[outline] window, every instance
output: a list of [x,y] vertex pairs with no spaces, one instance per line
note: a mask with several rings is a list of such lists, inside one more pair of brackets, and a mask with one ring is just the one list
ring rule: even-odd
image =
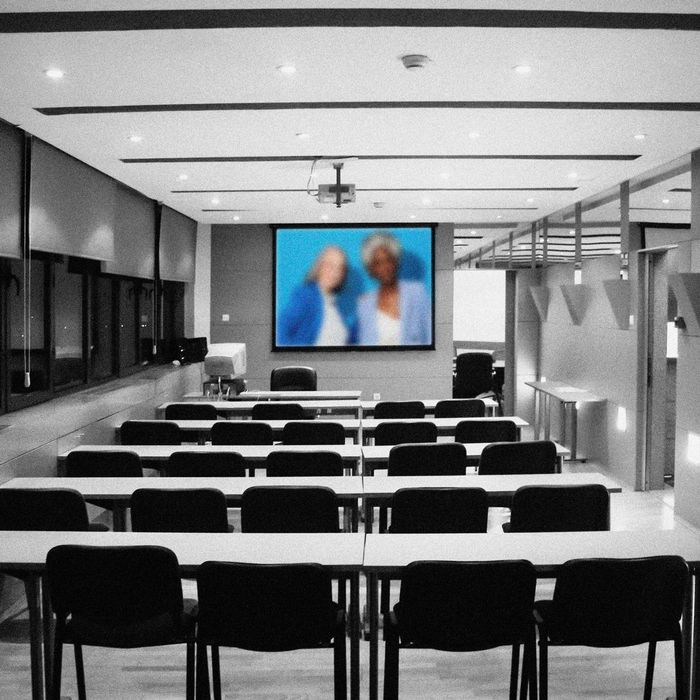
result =
[[71,259],[65,258],[54,263],[54,312],[53,316],[55,345],[54,388],[59,390],[76,386],[86,382],[86,367],[84,345],[85,285],[86,278],[78,267],[73,267]]

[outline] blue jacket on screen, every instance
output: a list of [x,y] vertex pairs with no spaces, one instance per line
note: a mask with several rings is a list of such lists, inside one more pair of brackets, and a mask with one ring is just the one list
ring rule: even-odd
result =
[[[431,301],[422,283],[414,281],[399,280],[399,304],[401,343],[408,345],[428,345],[432,343],[431,332],[432,328],[431,317]],[[357,313],[358,335],[357,342],[361,345],[375,345],[379,343],[377,324],[376,319],[378,290],[374,290],[361,296],[358,301]]]
[[[316,282],[308,282],[294,289],[286,306],[279,315],[277,325],[277,345],[302,346],[314,346],[317,340],[323,320],[323,311],[324,305],[323,296]],[[337,303],[338,310],[348,330],[348,343],[353,342],[353,326],[352,317],[348,314],[344,304]]]

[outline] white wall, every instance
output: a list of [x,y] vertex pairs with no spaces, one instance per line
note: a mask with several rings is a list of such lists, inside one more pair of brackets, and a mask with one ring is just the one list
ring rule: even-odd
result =
[[504,343],[505,337],[505,270],[455,270],[454,275],[453,304],[453,337],[455,341],[466,341]]
[[195,274],[193,312],[193,337],[205,337],[210,341],[211,313],[211,225],[198,223],[196,239]]

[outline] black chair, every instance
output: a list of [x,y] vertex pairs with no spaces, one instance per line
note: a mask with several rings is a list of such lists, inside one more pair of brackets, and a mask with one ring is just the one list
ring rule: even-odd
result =
[[211,429],[211,441],[213,445],[269,445],[273,444],[273,432],[271,427],[267,424],[262,422],[248,421],[218,421],[214,423]]
[[302,420],[314,418],[312,416],[308,416],[300,404],[272,401],[268,402],[261,402],[254,405],[250,415],[253,420]]
[[533,474],[537,473],[550,474],[557,472],[557,461],[556,446],[552,441],[540,441],[498,442],[485,446],[480,457],[478,469],[478,474]]
[[46,571],[56,623],[51,700],[60,700],[63,644],[73,644],[79,697],[84,700],[86,696],[82,649],[83,645],[118,648],[130,648],[179,644],[187,644],[186,675],[186,698],[194,700],[194,662],[196,601],[183,599],[178,561],[175,554],[167,548],[155,546],[99,547],[71,545],[60,545],[50,550],[47,556]]
[[164,475],[170,477],[246,477],[246,461],[238,452],[198,452],[178,451],[172,453],[168,460]]
[[308,421],[290,422],[285,425],[282,431],[282,443],[290,445],[302,445],[306,444],[321,445],[345,444],[345,430],[342,424],[330,421],[322,420],[316,420],[314,421]]
[[573,486],[524,486],[518,489],[513,496],[511,508],[511,519],[509,524],[504,524],[503,530],[513,532],[545,532],[604,531],[610,529],[610,497],[607,489],[602,484],[590,484]]
[[241,532],[260,532],[264,533],[283,532],[340,532],[337,496],[330,488],[321,487],[280,486],[253,486],[243,492],[241,502]]
[[378,423],[374,431],[374,441],[375,445],[395,445],[403,443],[432,442],[437,442],[437,427],[433,422],[425,421],[401,422],[388,421]]
[[143,473],[141,459],[137,453],[128,451],[72,450],[66,457],[64,465],[65,476],[78,478],[87,477],[142,477]]
[[122,444],[127,445],[179,445],[182,441],[180,427],[174,422],[157,420],[153,421],[127,420],[120,426],[120,439]]
[[467,467],[467,454],[464,445],[460,443],[443,442],[439,443],[405,443],[396,445],[389,450],[388,471],[388,476],[447,475],[464,475]]
[[187,403],[173,403],[166,406],[164,416],[166,420],[217,420],[218,416],[216,408],[213,404],[194,402]]
[[518,432],[517,427],[514,421],[505,419],[491,420],[483,419],[485,420],[478,420],[460,421],[455,428],[455,441],[463,443],[481,443],[504,442],[514,442],[518,440]]
[[484,401],[480,399],[453,399],[451,400],[442,400],[437,402],[435,407],[434,414],[436,418],[457,417],[470,417],[477,418],[485,416],[486,410]]
[[453,386],[453,398],[478,398],[489,395],[494,395],[493,357],[490,353],[478,352],[458,354],[456,358],[455,374]]
[[219,647],[233,647],[263,652],[276,652],[304,648],[332,647],[334,651],[334,699],[339,700],[347,697],[345,623],[345,610],[333,601],[330,577],[319,564],[297,564],[273,565],[206,562],[199,567],[197,580],[199,608],[197,638],[197,674],[200,697],[209,697],[208,647],[212,647],[212,675],[215,700],[221,700],[221,679]]
[[327,451],[300,452],[279,450],[269,453],[266,462],[266,472],[268,477],[303,476],[343,476],[344,472],[343,460],[339,454]]
[[9,489],[0,489],[0,530],[37,531],[86,531],[90,529],[105,530],[104,526],[91,527],[84,498],[77,490],[60,488],[52,489]]
[[392,499],[391,533],[483,533],[487,531],[488,517],[488,497],[486,491],[480,488],[405,488],[397,490]]
[[271,371],[270,384],[271,391],[315,391],[317,388],[317,373],[313,368],[305,366],[288,366],[275,368]]
[[142,532],[231,532],[233,528],[228,524],[226,499],[222,492],[213,488],[183,489],[170,489],[142,488],[134,491],[130,499],[132,530]]
[[685,561],[677,556],[659,556],[636,559],[581,559],[567,561],[558,571],[552,600],[538,601],[535,605],[535,616],[539,632],[540,660],[540,699],[546,700],[548,696],[548,647],[554,645],[579,645],[604,648],[623,647],[649,643],[643,697],[650,700],[657,641],[674,641],[676,698],[688,698],[688,690],[685,686],[682,642],[679,622],[689,582],[689,569]]
[[425,405],[420,401],[380,401],[376,403],[373,414],[375,419],[399,418],[416,418],[421,419],[425,417]]
[[532,563],[521,560],[482,562],[448,562],[444,561],[414,562],[407,566],[402,576],[400,599],[391,612],[384,614],[386,648],[385,659],[384,700],[399,700],[399,648],[427,648],[455,652],[477,651],[503,646],[512,646],[510,685],[510,699],[515,700],[517,693],[520,647],[524,644],[523,669],[520,697],[524,700],[528,686],[534,700],[536,685],[535,634],[532,614],[536,580],[536,573]]

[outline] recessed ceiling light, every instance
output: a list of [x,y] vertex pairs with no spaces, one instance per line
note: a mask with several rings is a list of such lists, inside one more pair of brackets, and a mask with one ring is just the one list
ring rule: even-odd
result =
[[412,214],[408,217],[411,219],[415,219],[416,217],[416,215],[414,214]]
[[572,172],[568,173],[568,178],[572,179],[576,179],[578,176],[579,175],[575,172]]
[[471,230],[470,233],[470,235],[476,235],[476,230]]
[[295,134],[298,139],[302,140],[306,140],[310,139],[310,134],[305,132],[299,132]]
[[575,229],[570,229],[569,232],[570,235],[575,235]]
[[422,200],[422,204],[428,206],[426,205],[430,205],[432,200],[428,197],[424,197]]
[[513,70],[517,73],[523,75],[531,73],[532,68],[531,67],[531,66],[524,64],[520,64],[522,65],[517,65],[513,67]]
[[238,221],[240,220],[240,216],[238,215],[234,215],[233,218],[234,221]]
[[532,197],[528,198],[527,198],[526,202],[529,203],[534,203],[535,201],[536,200]]
[[189,176],[185,173],[180,173],[182,174],[179,174],[177,179],[180,181],[184,181],[188,180]]
[[503,216],[502,215],[498,215],[497,214],[496,219],[499,220],[503,219]]
[[329,217],[328,214],[322,214],[320,218],[324,221],[327,221]]
[[480,133],[475,131],[471,131],[473,132],[469,132],[468,137],[471,139],[477,139],[480,137]]
[[64,73],[61,69],[57,68],[49,68],[44,71],[44,74],[49,78],[55,80],[59,80],[64,77]]
[[662,203],[664,204],[668,204],[670,201],[671,200],[667,198],[663,198],[665,199],[662,199]]
[[450,178],[450,173],[448,172],[443,172],[439,175],[441,179],[446,180]]
[[287,75],[291,75],[296,73],[296,67],[292,64],[283,64],[278,66],[277,65],[277,70],[281,73]]
[[138,143],[142,142],[143,138],[142,136],[135,134],[131,134],[133,135],[129,136],[129,141],[133,143]]
[[407,70],[412,71],[422,70],[430,61],[428,56],[421,54],[408,54],[400,57],[400,59]]
[[220,199],[216,197],[215,197],[211,199],[211,204],[214,205],[219,205],[220,203]]
[[646,139],[646,134],[642,133],[638,133],[634,135],[634,139],[640,141],[642,141]]

